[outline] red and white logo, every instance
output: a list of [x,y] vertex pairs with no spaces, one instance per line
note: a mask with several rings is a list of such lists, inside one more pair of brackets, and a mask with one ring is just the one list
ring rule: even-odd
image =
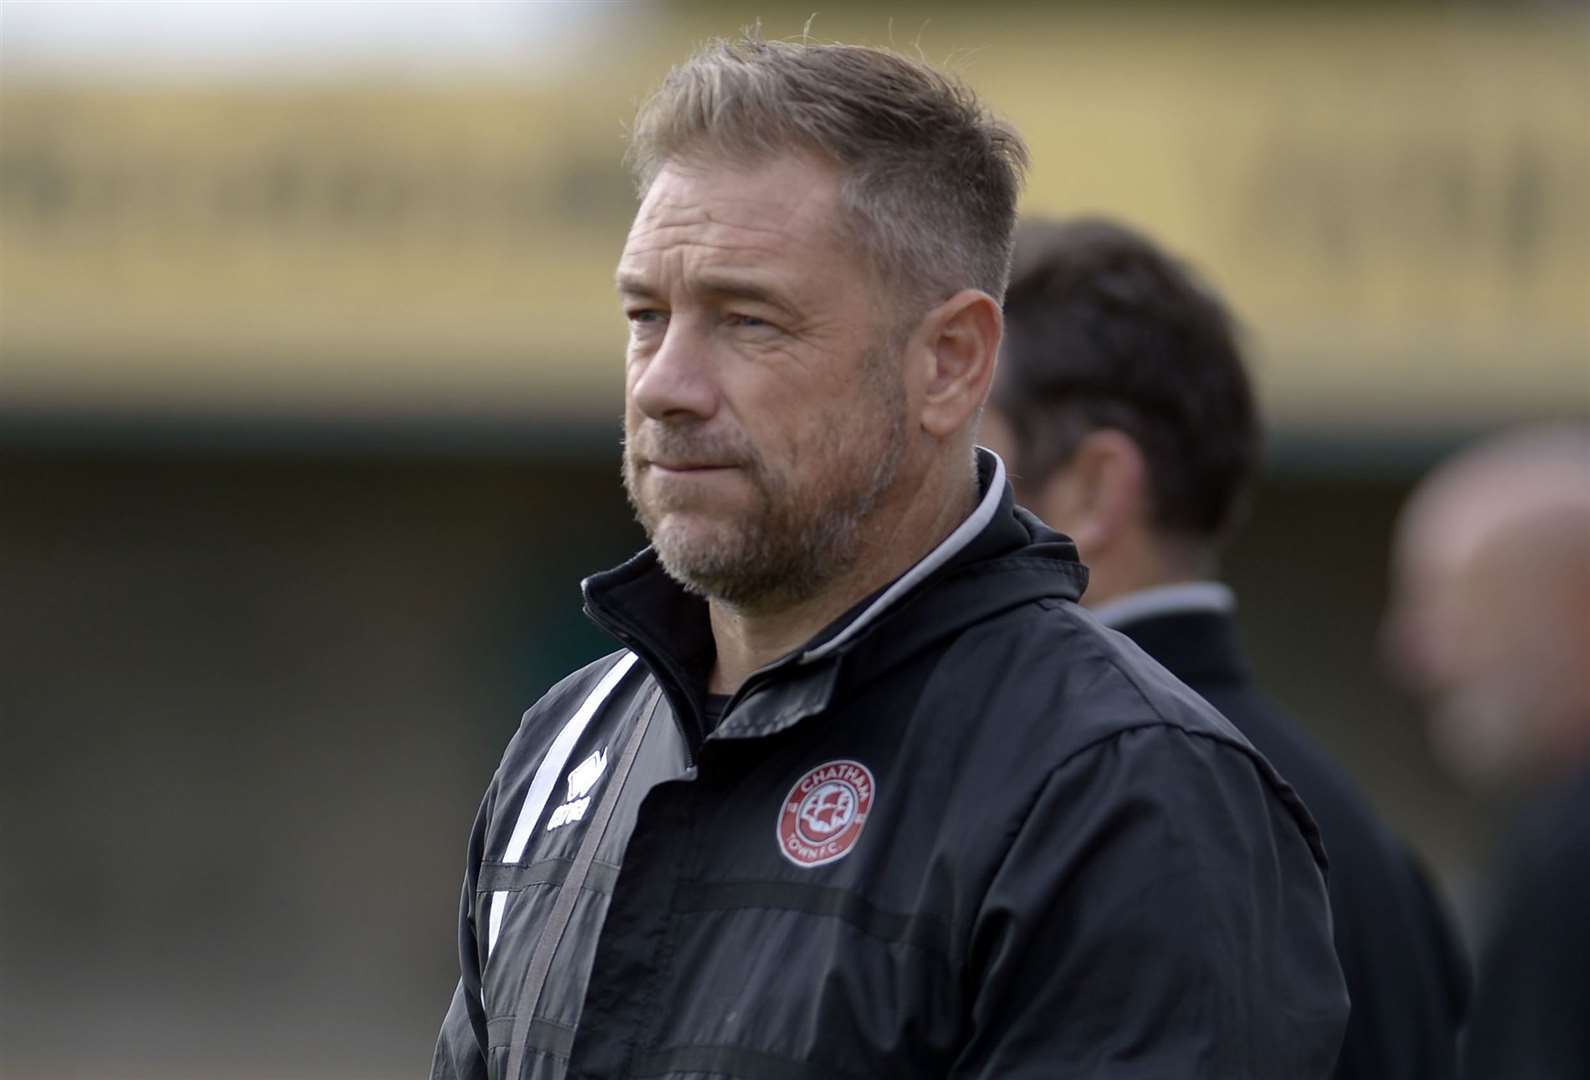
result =
[[836,760],[811,769],[796,782],[784,801],[777,825],[777,838],[782,854],[798,866],[811,867],[833,862],[848,853],[858,840],[869,815],[873,800],[874,780],[869,769],[856,760]]

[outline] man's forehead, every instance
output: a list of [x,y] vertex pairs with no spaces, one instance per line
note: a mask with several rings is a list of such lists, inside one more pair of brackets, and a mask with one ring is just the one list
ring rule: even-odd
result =
[[804,157],[790,156],[747,167],[711,162],[689,162],[665,165],[649,187],[628,235],[621,264],[638,264],[650,256],[688,249],[701,260],[762,263],[767,256],[810,249],[831,251],[837,239],[838,181],[835,173]]
[[1412,559],[1443,567],[1465,566],[1494,544],[1498,537],[1511,535],[1527,522],[1553,516],[1553,511],[1574,511],[1590,515],[1590,458],[1578,461],[1565,457],[1486,454],[1483,447],[1444,465],[1425,480],[1404,512],[1399,533],[1399,545]]

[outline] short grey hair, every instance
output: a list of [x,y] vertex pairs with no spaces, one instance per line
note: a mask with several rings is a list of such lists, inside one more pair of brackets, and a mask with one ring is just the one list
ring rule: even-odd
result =
[[810,152],[836,165],[841,175],[841,200],[865,258],[902,301],[923,310],[965,287],[977,288],[1002,301],[1008,278],[1016,207],[1029,154],[1015,128],[992,115],[963,82],[921,62],[884,49],[852,45],[765,40],[750,30],[735,40],[715,39],[671,72],[640,108],[630,139],[629,160],[642,196],[669,161],[706,157],[751,165],[793,153]]

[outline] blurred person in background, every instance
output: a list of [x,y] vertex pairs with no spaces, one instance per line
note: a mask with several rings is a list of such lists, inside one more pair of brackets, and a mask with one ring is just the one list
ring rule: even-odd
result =
[[993,376],[1024,145],[963,87],[923,64],[878,49],[751,40],[715,43],[670,75],[636,120],[631,148],[643,197],[618,267],[629,327],[624,484],[653,546],[583,584],[587,613],[626,647],[565,679],[528,712],[485,796],[470,843],[459,925],[461,977],[436,1050],[434,1077],[774,1076],[1325,1078],[1347,1015],[1314,828],[1294,794],[1214,710],[1077,608],[1086,575],[1070,543],[1015,506],[999,459],[974,447],[975,424]]
[[1026,222],[1018,229],[1014,265],[1006,302],[1006,337],[982,439],[1008,462],[1018,500],[1076,541],[1091,578],[1084,602],[1102,622],[1121,631],[1226,715],[1297,790],[1319,824],[1330,861],[1329,888],[1337,949],[1353,1006],[1335,1077],[1359,1080],[1437,1080],[1455,1075],[1457,1037],[1467,996],[1467,970],[1444,910],[1403,843],[1382,824],[1354,783],[1296,721],[1259,689],[1239,644],[1231,590],[1216,581],[1219,551],[1239,520],[1261,458],[1261,429],[1236,327],[1224,303],[1185,265],[1124,224],[1098,219]]
[[1398,523],[1392,564],[1394,591],[1384,637],[1393,670],[1426,706],[1429,731],[1438,754],[1459,778],[1482,791],[1519,800],[1516,819],[1501,849],[1480,960],[1473,1014],[1465,1046],[1465,1073],[1476,1080],[1581,1080],[1590,1075],[1590,426],[1563,425],[1516,430],[1487,440],[1440,466],[1417,487]]

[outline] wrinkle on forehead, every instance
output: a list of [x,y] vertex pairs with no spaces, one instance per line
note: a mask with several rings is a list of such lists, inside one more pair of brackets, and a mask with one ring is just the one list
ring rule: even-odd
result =
[[806,248],[825,258],[840,259],[849,257],[839,244],[838,173],[802,158],[792,156],[747,169],[727,165],[703,166],[670,163],[655,178],[631,228],[620,264],[621,272],[654,254],[688,253],[695,259],[731,265],[741,256],[761,264],[770,256]]

